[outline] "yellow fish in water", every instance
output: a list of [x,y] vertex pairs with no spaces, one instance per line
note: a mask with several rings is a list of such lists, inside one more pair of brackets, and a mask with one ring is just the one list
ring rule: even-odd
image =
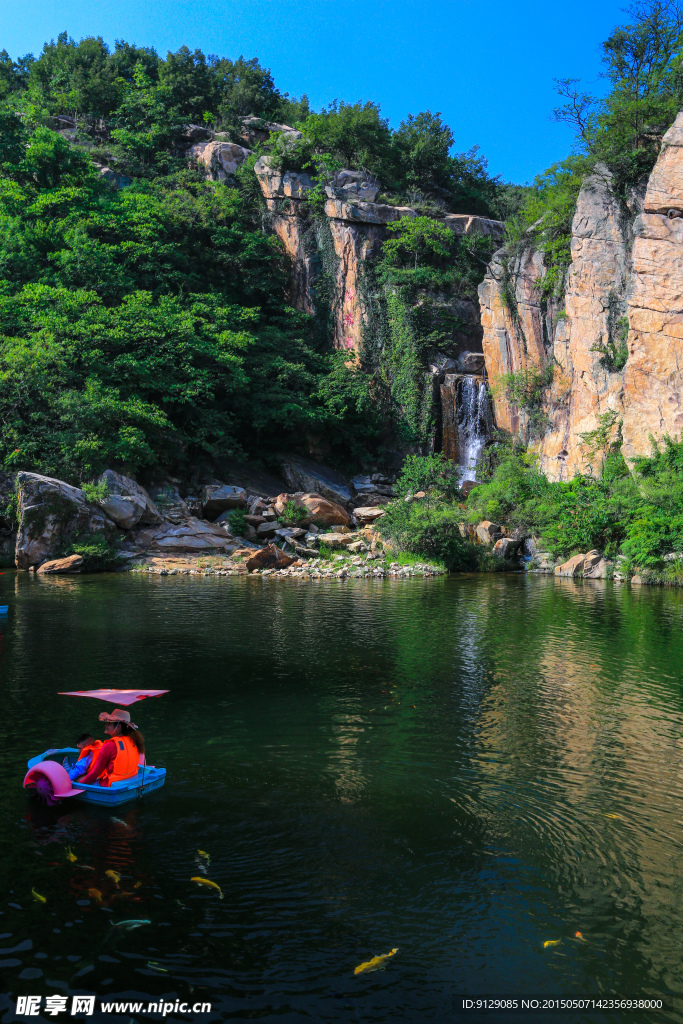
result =
[[133,888],[136,890],[141,887],[143,883],[140,881],[139,881],[134,884]]
[[105,872],[106,876],[112,879],[112,880],[118,888],[121,877],[119,873],[111,869],[110,869]]
[[66,849],[66,856],[67,860],[73,863],[77,861],[77,857],[72,851],[70,845]]
[[206,860],[207,864],[210,863],[211,858],[209,854],[206,852],[202,850],[197,850],[197,855],[205,860]]
[[618,814],[614,813],[608,813],[604,815],[607,819],[616,820],[624,820],[622,816]]
[[543,948],[553,947],[561,944],[561,940],[546,940],[543,944]]
[[224,898],[221,888],[214,882],[208,879],[196,876],[190,880],[198,884],[206,886],[216,890],[219,894],[220,899]]
[[38,893],[35,889],[32,889],[32,894],[34,898],[37,902],[46,903],[47,899],[43,896]]
[[354,969],[354,976],[361,973],[374,971],[380,967],[394,955],[398,952],[398,948],[394,948],[389,953],[374,957],[370,960],[359,965]]
[[88,896],[100,902],[102,901],[102,894],[99,890],[91,887],[88,891]]

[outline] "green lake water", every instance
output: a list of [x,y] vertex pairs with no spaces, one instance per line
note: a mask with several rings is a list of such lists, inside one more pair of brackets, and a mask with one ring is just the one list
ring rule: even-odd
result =
[[[10,607],[0,626],[0,1020],[12,1020],[16,995],[93,993],[97,998],[212,1002],[211,1016],[184,1019],[359,1022],[533,1019],[526,1016],[462,1014],[458,997],[470,995],[667,996],[673,1007],[661,1015],[583,1012],[533,1017],[545,1021],[683,1021],[682,771],[683,739],[683,592],[519,575],[459,576],[429,580],[320,582],[250,578],[151,578],[126,574],[49,580],[8,571],[0,577],[0,603]],[[167,696],[137,705],[133,715],[146,735],[149,761],[168,768],[164,789],[109,813],[76,802],[49,809],[21,789],[28,758],[51,746],[69,745],[85,729],[99,730],[100,702],[59,696],[57,690],[103,687],[171,688]],[[212,856],[207,875],[220,886],[225,899],[195,883],[198,847]],[[381,971],[354,976],[353,967],[397,946],[398,952]],[[133,932],[112,927],[124,919],[150,919]],[[105,871],[120,872],[122,897]]]

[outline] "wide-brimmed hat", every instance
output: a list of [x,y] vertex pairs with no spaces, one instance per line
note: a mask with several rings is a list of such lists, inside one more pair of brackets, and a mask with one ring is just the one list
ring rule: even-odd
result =
[[99,718],[100,721],[117,723],[124,723],[136,731],[138,727],[131,721],[129,712],[121,709],[115,709],[111,714],[104,712],[100,713]]

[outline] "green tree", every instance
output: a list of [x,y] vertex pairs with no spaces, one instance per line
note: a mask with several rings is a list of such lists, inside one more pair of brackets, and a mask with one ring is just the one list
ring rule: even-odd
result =
[[220,125],[239,127],[239,119],[247,115],[253,115],[267,119],[275,118],[281,98],[269,70],[262,67],[257,58],[248,59],[241,55],[235,62],[224,57],[214,63],[212,70],[218,97],[217,107]]
[[410,115],[402,122],[392,141],[397,151],[399,161],[404,170],[406,187],[410,190],[427,195],[437,192],[448,191],[451,182],[449,154],[454,141],[450,128],[442,122],[440,113],[433,114],[428,110],[415,116]]
[[620,186],[625,189],[650,170],[658,154],[661,138],[676,116],[683,98],[683,79],[681,75],[681,35],[683,31],[683,11],[676,0],[643,0],[628,9],[633,21],[627,25],[618,27],[602,45],[604,74],[611,87],[605,98],[599,99],[581,91],[577,79],[564,79],[557,86],[566,103],[555,111],[555,119],[570,123],[575,130],[580,149],[595,159],[604,161],[616,177]]
[[319,114],[312,114],[298,126],[311,142],[316,152],[332,154],[344,162],[345,166],[362,168],[379,175],[384,171],[391,153],[391,134],[387,118],[382,118],[379,105],[369,102],[351,104],[335,101]]
[[216,114],[218,95],[216,76],[211,63],[200,49],[195,49],[192,53],[186,45],[174,53],[169,52],[165,60],[159,64],[159,85],[164,94],[164,103],[176,112],[178,117],[187,121],[202,123],[205,113]]
[[87,118],[104,117],[111,113],[118,103],[119,95],[114,69],[111,64],[109,48],[101,37],[86,37],[77,43],[64,32],[58,36],[57,42],[46,43],[39,58],[29,66],[29,88],[35,99],[46,106],[50,113],[60,114],[83,115]]

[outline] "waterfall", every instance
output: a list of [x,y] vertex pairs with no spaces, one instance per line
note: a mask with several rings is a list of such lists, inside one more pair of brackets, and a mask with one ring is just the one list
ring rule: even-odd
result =
[[476,464],[490,431],[491,418],[487,388],[481,376],[447,374],[441,388],[442,410],[442,447],[446,458],[457,463],[460,469],[460,481],[476,479]]

